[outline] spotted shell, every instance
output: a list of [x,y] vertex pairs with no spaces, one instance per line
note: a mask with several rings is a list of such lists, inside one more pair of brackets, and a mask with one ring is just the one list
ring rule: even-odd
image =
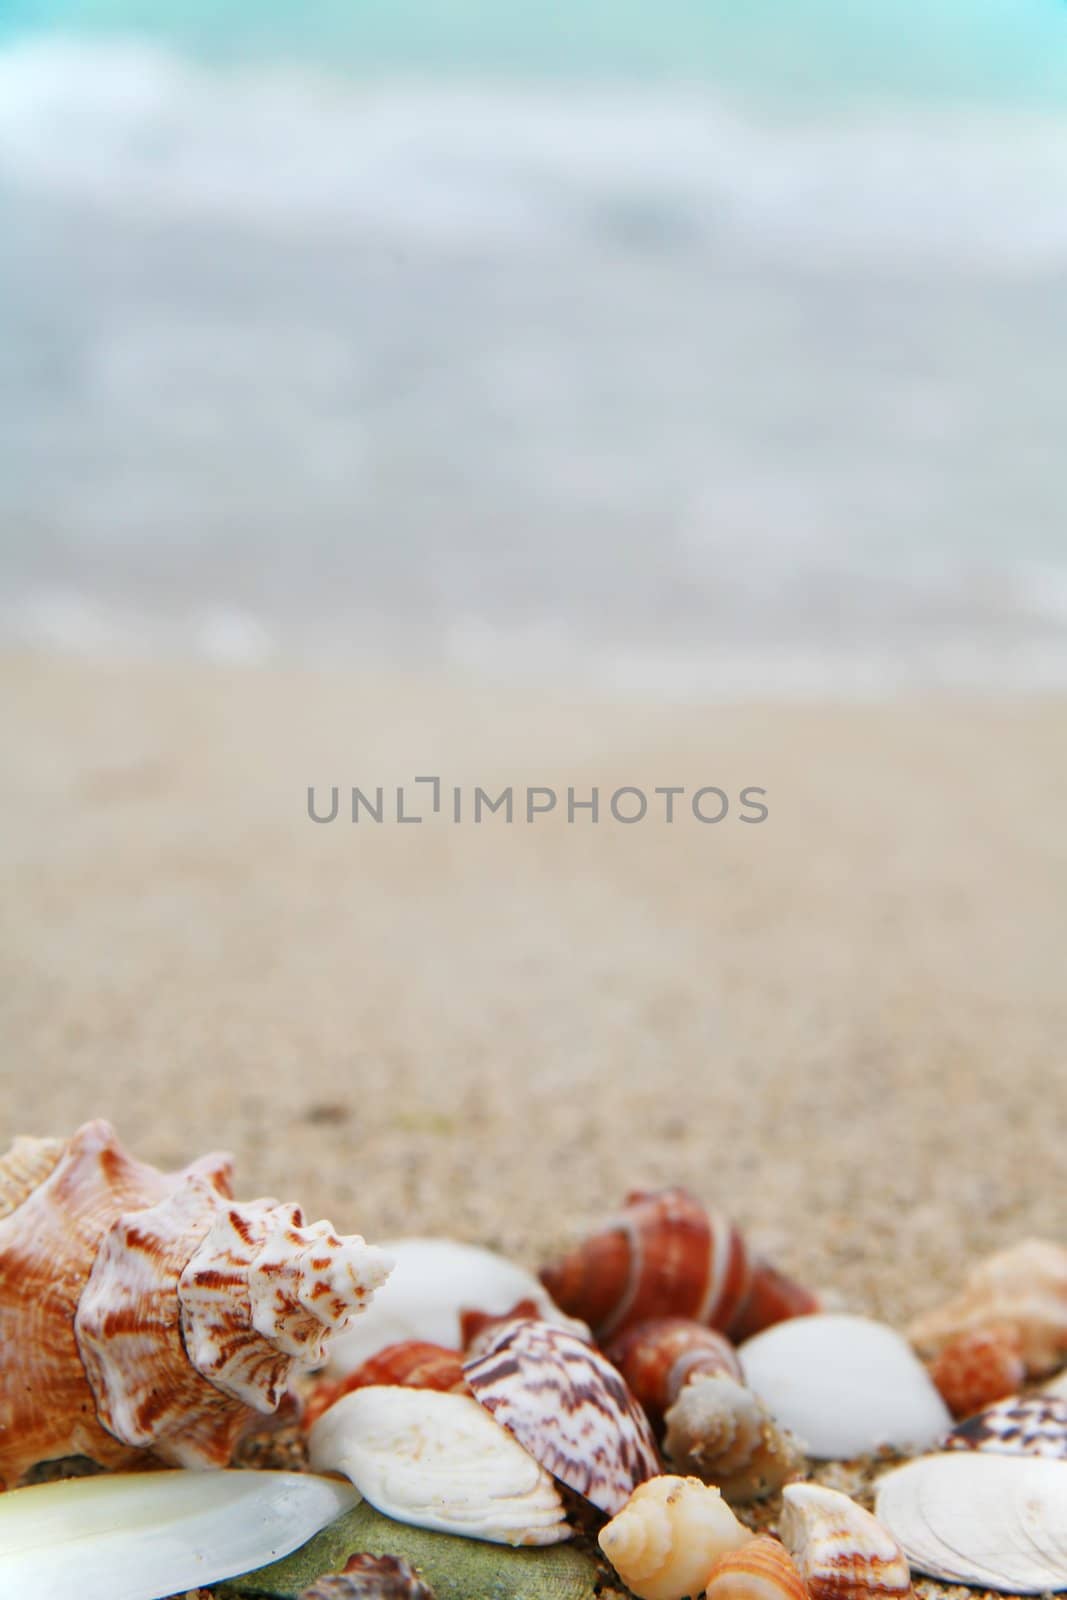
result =
[[991,1453],[1043,1457],[1049,1459],[1067,1460],[1067,1398],[1050,1395],[1035,1394],[1025,1398],[1012,1397],[993,1405],[962,1422],[945,1440],[944,1448],[985,1451]]
[[324,1575],[301,1593],[298,1600],[435,1600],[433,1590],[421,1580],[413,1567],[406,1561],[390,1555],[378,1556],[362,1553],[351,1556],[341,1573]]
[[719,1559],[709,1574],[705,1591],[705,1600],[807,1600],[807,1590],[795,1562],[779,1541],[766,1535],[761,1535]]
[[954,1417],[965,1417],[1020,1390],[1026,1378],[1026,1368],[1022,1353],[1022,1338],[1016,1328],[1004,1324],[965,1331],[948,1340],[939,1353],[928,1365],[930,1375]]
[[600,1546],[628,1588],[642,1600],[678,1600],[700,1593],[719,1559],[754,1539],[750,1531],[740,1523],[717,1490],[694,1479],[662,1474],[640,1485],[599,1535]]
[[350,1320],[388,1273],[388,1260],[357,1236],[341,1240],[325,1222],[305,1229],[299,1208],[261,1200],[242,1205],[231,1200],[229,1157],[210,1155],[175,1173],[163,1173],[128,1156],[107,1123],[91,1121],[66,1141],[17,1141],[0,1168],[0,1437],[0,1483],[12,1484],[36,1462],[79,1453],[111,1467],[132,1463],[143,1448],[181,1466],[223,1465],[252,1412],[274,1409],[293,1369],[319,1360],[328,1333]]
[[783,1489],[783,1508],[780,1524],[781,1537],[796,1562],[812,1600],[870,1600],[911,1594],[910,1565],[896,1540],[876,1518],[843,1493],[812,1483],[795,1483]]
[[388,1346],[342,1379],[322,1379],[315,1384],[304,1403],[301,1420],[304,1429],[310,1429],[321,1414],[343,1396],[359,1388],[371,1386],[398,1386],[460,1392],[468,1392],[460,1353],[429,1342],[410,1340]]
[[628,1196],[622,1210],[559,1261],[543,1269],[541,1279],[554,1301],[566,1312],[587,1322],[602,1344],[638,1322],[665,1316],[684,1317],[742,1338],[780,1320],[817,1309],[816,1298],[780,1274],[752,1258],[738,1229],[725,1217],[709,1211],[685,1189],[675,1188],[651,1193],[637,1191]]
[[794,1439],[778,1426],[754,1393],[731,1377],[721,1374],[697,1377],[685,1385],[666,1417],[663,1453],[678,1469],[719,1487],[731,1504],[744,1504],[767,1497],[801,1472],[805,1461]]
[[1032,1238],[983,1260],[968,1273],[962,1290],[955,1298],[914,1320],[907,1331],[910,1339],[923,1356],[934,1357],[962,1334],[994,1327],[1009,1327],[1017,1332],[1028,1376],[1037,1378],[1055,1372],[1067,1359],[1067,1248]]
[[464,1372],[473,1395],[554,1477],[610,1515],[620,1509],[636,1485],[660,1471],[659,1457],[649,1423],[616,1369],[599,1353],[566,1330],[547,1323],[521,1319],[499,1328],[482,1354],[465,1364]]
[[697,1375],[726,1374],[741,1381],[742,1369],[734,1348],[724,1336],[712,1329],[685,1318],[662,1317],[635,1324],[607,1345],[605,1353],[622,1374],[635,1398],[641,1403],[654,1427],[659,1427],[667,1410],[677,1399],[684,1385]]

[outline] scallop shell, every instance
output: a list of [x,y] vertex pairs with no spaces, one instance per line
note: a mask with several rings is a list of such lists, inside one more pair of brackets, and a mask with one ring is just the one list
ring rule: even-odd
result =
[[432,1589],[421,1580],[417,1572],[407,1561],[391,1556],[375,1556],[360,1552],[349,1559],[342,1573],[325,1575],[301,1593],[299,1600],[435,1600]]
[[626,1585],[641,1600],[677,1600],[699,1594],[720,1558],[754,1540],[751,1532],[740,1523],[717,1490],[693,1478],[665,1475],[655,1477],[636,1488],[626,1504],[599,1534],[600,1546]]
[[780,1542],[766,1535],[760,1535],[738,1549],[720,1558],[710,1572],[705,1591],[705,1600],[807,1600],[807,1590],[796,1564]]
[[684,1385],[697,1375],[725,1374],[740,1380],[742,1376],[740,1362],[732,1345],[721,1333],[688,1319],[663,1317],[635,1324],[606,1347],[605,1353],[622,1374],[634,1396],[644,1408],[654,1427],[659,1427],[667,1410],[677,1399]]
[[821,1459],[847,1459],[873,1452],[883,1446],[923,1449],[936,1445],[952,1425],[952,1418],[926,1371],[904,1339],[891,1328],[866,1318],[842,1315],[815,1315],[787,1321],[746,1342],[738,1351],[747,1383],[762,1399],[779,1424],[793,1434],[809,1455]]
[[510,1312],[518,1302],[533,1302],[534,1315],[588,1337],[588,1330],[560,1311],[537,1279],[525,1269],[494,1252],[450,1239],[413,1237],[383,1243],[394,1264],[388,1283],[375,1296],[373,1305],[349,1331],[331,1341],[327,1370],[331,1376],[342,1377],[388,1346],[410,1340],[429,1342],[448,1348],[462,1348],[466,1344],[461,1325],[464,1312],[475,1311],[494,1317]]
[[974,1452],[959,1452],[925,1457],[895,1469],[879,1482],[876,1500],[877,1516],[899,1541],[914,1569],[943,1581],[1016,1594],[1036,1594],[1067,1589],[1067,1466],[1066,1462]]
[[571,1537],[561,1498],[551,1476],[470,1396],[398,1387],[367,1387],[343,1397],[320,1417],[309,1434],[309,1458],[315,1471],[342,1471],[380,1513],[417,1526],[510,1545],[551,1545]]
[[1035,1394],[1023,1399],[1011,1398],[991,1406],[957,1426],[945,1441],[945,1449],[960,1449],[1067,1460],[1067,1399],[1049,1395]]
[[346,1394],[363,1387],[395,1386],[469,1393],[463,1370],[463,1358],[459,1352],[421,1341],[405,1341],[385,1348],[342,1379],[322,1379],[314,1385],[304,1403],[301,1424],[307,1431],[327,1409]]
[[813,1483],[797,1483],[784,1488],[780,1532],[783,1540],[797,1564],[812,1600],[861,1600],[865,1597],[906,1596],[912,1591],[908,1560],[893,1534],[874,1516],[842,1493]]
[[1002,1325],[984,1329],[975,1329],[958,1334],[944,1345],[939,1355],[928,1364],[930,1375],[954,1417],[966,1417],[997,1401],[1017,1393],[1025,1382],[1026,1368],[1022,1355],[1022,1339],[1017,1329]]
[[924,1355],[933,1356],[958,1335],[996,1325],[1008,1325],[1018,1331],[1028,1374],[1035,1378],[1056,1371],[1067,1357],[1067,1248],[1032,1238],[976,1264],[967,1276],[962,1292],[950,1301],[913,1321],[907,1336]]
[[804,1461],[794,1441],[778,1427],[758,1397],[731,1377],[722,1374],[700,1377],[685,1385],[666,1418],[664,1453],[679,1470],[718,1486],[730,1504],[744,1504],[774,1493],[801,1471]]
[[745,1335],[779,1320],[817,1310],[816,1298],[767,1265],[752,1258],[739,1231],[726,1217],[710,1212],[685,1189],[676,1188],[653,1192],[635,1191],[628,1196],[622,1210],[589,1236],[564,1258],[541,1271],[542,1282],[560,1308],[588,1323],[602,1343],[638,1322],[664,1316],[684,1317],[730,1333],[739,1330]]
[[325,1335],[355,1314],[388,1272],[388,1260],[357,1236],[342,1241],[325,1223],[303,1230],[299,1211],[267,1200],[238,1205],[230,1199],[230,1158],[212,1155],[168,1175],[129,1157],[107,1123],[92,1121],[54,1152],[54,1141],[19,1142],[0,1163],[5,1193],[22,1195],[0,1220],[0,1483],[11,1483],[36,1462],[79,1453],[110,1467],[132,1462],[144,1447],[181,1465],[223,1465],[251,1410],[273,1410],[294,1367],[320,1358]]
[[475,1397],[553,1476],[610,1515],[621,1509],[635,1486],[660,1471],[659,1457],[649,1423],[616,1369],[605,1358],[568,1331],[542,1322],[519,1320],[498,1329],[484,1353],[465,1365],[465,1375]]

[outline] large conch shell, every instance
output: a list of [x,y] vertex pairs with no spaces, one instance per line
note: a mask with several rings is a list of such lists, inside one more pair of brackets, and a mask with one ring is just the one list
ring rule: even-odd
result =
[[600,1546],[628,1587],[642,1600],[677,1600],[700,1594],[719,1558],[753,1540],[753,1534],[736,1518],[717,1490],[694,1479],[662,1474],[638,1486],[620,1512],[600,1531]]
[[810,1600],[859,1600],[866,1595],[881,1600],[912,1593],[909,1563],[893,1534],[875,1517],[842,1492],[808,1482],[788,1485],[783,1491],[783,1508],[780,1524],[781,1537],[796,1562],[807,1587]]
[[779,1321],[818,1309],[816,1297],[751,1255],[740,1232],[726,1217],[710,1212],[682,1187],[654,1192],[632,1192],[619,1212],[562,1259],[542,1270],[541,1279],[557,1306],[588,1323],[601,1342],[617,1336],[636,1322],[673,1315],[706,1324],[739,1341]]
[[1033,1378],[1054,1373],[1067,1359],[1067,1249],[1050,1242],[1031,1239],[984,1259],[969,1272],[960,1295],[912,1322],[907,1335],[923,1356],[935,1356],[960,1334],[996,1327],[1007,1327],[1017,1331],[1027,1372]]
[[320,1363],[329,1333],[347,1325],[389,1273],[389,1259],[357,1235],[341,1239],[325,1221],[305,1227],[299,1208],[270,1201],[232,1202],[230,1158],[215,1153],[177,1173],[163,1173],[128,1156],[108,1124],[94,1120],[64,1142],[19,1140],[0,1162],[0,1484],[11,1484],[37,1462],[80,1453],[106,1466],[128,1465],[142,1448],[180,1466],[224,1466],[251,1412],[274,1410],[294,1369]]

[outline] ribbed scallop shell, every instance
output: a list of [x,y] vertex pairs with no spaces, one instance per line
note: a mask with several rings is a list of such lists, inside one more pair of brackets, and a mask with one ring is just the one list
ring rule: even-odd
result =
[[1067,1398],[1050,1395],[1035,1394],[1025,1398],[1010,1398],[989,1407],[960,1424],[945,1440],[944,1449],[976,1450],[991,1453],[1039,1457],[1067,1461]]
[[661,1471],[651,1427],[617,1370],[604,1357],[566,1330],[543,1322],[520,1320],[498,1329],[484,1353],[465,1365],[464,1372],[474,1396],[552,1475],[610,1515],[620,1509],[636,1485]]
[[945,1344],[937,1357],[927,1364],[930,1375],[953,1415],[958,1418],[968,1416],[995,1402],[1017,1393],[1025,1382],[1026,1368],[1022,1353],[1022,1339],[1017,1329],[1002,1324],[986,1329],[975,1329],[958,1334]]
[[912,1592],[908,1561],[896,1539],[874,1516],[843,1493],[812,1483],[797,1483],[784,1488],[780,1529],[782,1538],[798,1566],[812,1600],[876,1600],[883,1596],[906,1596]]
[[710,1572],[705,1591],[705,1600],[807,1600],[807,1590],[796,1564],[780,1542],[766,1535],[760,1535],[738,1549],[720,1558]]
[[436,1600],[433,1591],[419,1577],[416,1571],[408,1562],[392,1556],[375,1556],[361,1552],[350,1558],[342,1573],[324,1575],[301,1593],[299,1600]]
[[314,1470],[344,1472],[372,1505],[387,1516],[425,1528],[512,1545],[554,1544],[571,1536],[559,1493],[549,1474],[471,1396],[399,1387],[368,1387],[346,1395],[320,1417],[309,1435],[309,1457]]
[[363,1387],[382,1386],[397,1386],[470,1393],[463,1371],[463,1359],[460,1353],[428,1342],[411,1340],[388,1346],[341,1380],[322,1379],[314,1386],[304,1405],[301,1424],[308,1430],[325,1411],[345,1395]]
[[606,1347],[605,1353],[622,1374],[634,1396],[644,1408],[654,1427],[659,1427],[667,1410],[678,1397],[684,1385],[697,1375],[725,1374],[739,1380],[743,1377],[740,1362],[730,1342],[717,1331],[686,1318],[665,1317],[652,1319],[633,1325]]
[[637,1322],[677,1315],[741,1337],[781,1319],[817,1309],[815,1298],[777,1272],[751,1258],[740,1232],[727,1218],[709,1211],[685,1189],[677,1188],[650,1193],[633,1192],[621,1210],[561,1260],[543,1269],[540,1278],[561,1309],[588,1322],[601,1343],[618,1335]]
[[792,1438],[779,1427],[753,1392],[725,1374],[697,1377],[685,1385],[673,1407],[667,1413],[663,1453],[681,1471],[720,1487],[725,1499],[734,1504],[744,1504],[771,1495],[802,1470],[804,1460]]
[[908,1336],[923,1355],[934,1356],[961,1334],[1005,1325],[1017,1331],[1028,1375],[1035,1378],[1055,1372],[1067,1359],[1067,1248],[1032,1238],[986,1259],[970,1270],[961,1293],[941,1306],[915,1320],[908,1329]]
[[752,1541],[754,1535],[738,1521],[717,1490],[693,1479],[663,1474],[637,1487],[623,1508],[599,1534],[600,1546],[626,1585],[642,1600],[680,1600],[700,1593],[719,1559]]

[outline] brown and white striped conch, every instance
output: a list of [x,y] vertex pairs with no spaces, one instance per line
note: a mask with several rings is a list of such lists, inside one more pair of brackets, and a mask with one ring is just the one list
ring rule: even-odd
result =
[[306,1226],[300,1208],[270,1200],[232,1201],[230,1157],[211,1154],[172,1174],[130,1158],[107,1123],[93,1120],[67,1140],[18,1139],[0,1163],[0,1486],[11,1485],[38,1462],[79,1454],[110,1467],[131,1463],[143,1449],[179,1466],[224,1466],[252,1413],[274,1411],[295,1368],[321,1363],[329,1334],[346,1326],[388,1276],[390,1259],[358,1236],[340,1237],[326,1221]]

